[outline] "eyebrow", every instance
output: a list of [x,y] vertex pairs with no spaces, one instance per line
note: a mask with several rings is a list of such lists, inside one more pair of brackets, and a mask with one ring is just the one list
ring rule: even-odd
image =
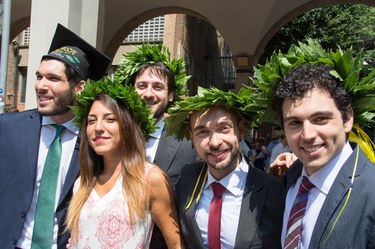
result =
[[[225,120],[220,121],[215,125],[217,126],[221,126],[228,125],[233,126],[233,122],[230,120],[226,118]],[[207,128],[206,125],[201,124],[197,126],[192,130],[195,131]]]
[[[323,116],[327,116],[331,117],[335,114],[331,111],[316,111],[318,112],[314,112],[310,117]],[[290,116],[285,118],[284,117],[284,121],[295,120],[301,119],[297,116]]]
[[[60,79],[64,78],[60,75],[52,73],[47,73],[49,74],[44,75],[44,77],[54,77]],[[37,76],[42,75],[39,71],[36,71],[35,74]]]
[[[164,85],[164,83],[160,81],[154,81],[150,83],[151,85],[155,84],[159,84]],[[138,84],[142,84],[140,83],[145,84],[150,84],[146,81],[137,81],[136,80],[135,85]]]
[[[112,115],[116,115],[112,112],[108,113],[106,113],[102,116],[106,117]],[[88,116],[91,117],[96,117],[98,116],[94,113],[89,113]]]
[[201,130],[207,128],[205,125],[200,125],[196,126],[193,130],[194,131]]

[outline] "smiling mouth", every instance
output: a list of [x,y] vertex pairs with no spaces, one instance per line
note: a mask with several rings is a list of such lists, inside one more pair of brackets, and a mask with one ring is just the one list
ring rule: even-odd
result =
[[39,97],[39,101],[41,102],[48,101],[54,99],[51,97]]
[[221,150],[217,151],[212,151],[208,152],[208,155],[216,159],[221,159],[225,157],[227,150]]
[[210,154],[215,156],[219,156],[223,154],[225,152],[223,151],[220,151],[216,152],[211,152]]
[[96,137],[92,140],[95,141],[101,141],[107,139],[107,137]]
[[147,107],[148,106],[152,106],[157,104],[157,102],[146,102]]
[[307,153],[312,153],[317,151],[324,146],[320,145],[317,145],[317,146],[306,147],[302,147],[304,151],[309,152]]

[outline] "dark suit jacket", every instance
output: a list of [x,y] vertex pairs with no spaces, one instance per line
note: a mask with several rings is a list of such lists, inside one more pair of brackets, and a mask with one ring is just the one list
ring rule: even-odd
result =
[[176,183],[179,177],[183,167],[187,164],[195,162],[198,157],[196,152],[193,148],[191,142],[185,139],[179,142],[175,136],[167,136],[165,128],[161,136],[156,153],[154,160],[154,164],[160,167],[168,176],[170,180],[173,187]]
[[[41,125],[41,116],[34,110],[17,113],[8,113],[0,115],[0,247],[3,249],[14,248],[19,237],[32,199],[36,175],[36,167],[38,159],[38,154]],[[70,234],[63,233],[65,216],[68,202],[71,197],[73,184],[78,175],[79,167],[78,155],[80,147],[76,146],[63,188],[57,209],[56,214],[59,226],[58,244],[58,248],[66,248],[67,241]]]
[[[280,238],[285,199],[283,193],[283,188],[281,180],[250,166],[245,187],[240,214],[239,223],[234,248],[238,249],[249,248],[281,248]],[[197,191],[193,194],[196,183],[198,180],[197,189],[201,189],[205,181],[207,168],[203,162],[186,165],[176,186],[176,194],[181,225],[182,232],[188,248],[197,249],[204,249],[202,237],[195,218],[196,197],[200,191]],[[194,200],[187,209],[187,206],[192,196]]]
[[[343,207],[351,186],[351,180],[356,159],[356,148],[347,160],[339,172],[330,190],[319,214],[310,242],[309,249],[322,248],[333,249],[331,248],[350,249],[375,248],[375,165],[371,163],[361,150],[359,151],[358,162],[352,190],[346,206],[335,226],[333,225]],[[303,166],[301,162],[297,161],[291,168],[287,175],[287,190],[294,183],[300,175]]]
[[[195,162],[198,157],[196,152],[193,148],[191,142],[185,139],[179,142],[175,136],[166,136],[166,130],[164,129],[161,136],[156,153],[154,160],[154,164],[158,165],[168,176],[171,182],[173,189],[180,175],[182,169],[184,165]],[[167,247],[162,234],[158,227],[154,226],[152,238],[150,244],[150,249],[167,249]]]

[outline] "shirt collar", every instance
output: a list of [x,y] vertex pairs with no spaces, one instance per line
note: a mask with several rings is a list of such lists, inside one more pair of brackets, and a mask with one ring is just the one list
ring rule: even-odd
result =
[[307,172],[304,166],[302,172],[302,177],[306,175],[316,188],[317,188],[321,191],[326,195],[327,195],[334,181],[340,170],[353,151],[351,147],[349,142],[346,143],[342,150],[330,161],[323,167],[317,171],[312,174],[311,176],[307,176]]
[[242,158],[240,164],[230,173],[222,179],[218,181],[213,177],[209,171],[208,172],[208,176],[205,188],[208,188],[212,182],[218,182],[224,186],[232,195],[236,196],[242,193],[243,192],[240,191],[244,189],[244,185],[246,182],[247,176],[249,169],[249,165],[246,161],[245,157],[242,156]]
[[148,136],[158,139],[160,139],[161,135],[165,125],[164,118],[162,118],[156,125],[158,128],[151,134]]
[[[73,122],[74,119],[72,119],[62,124],[65,128],[76,134],[80,133],[79,132],[79,129]],[[49,116],[43,116],[42,119],[42,126],[44,126],[56,124]]]

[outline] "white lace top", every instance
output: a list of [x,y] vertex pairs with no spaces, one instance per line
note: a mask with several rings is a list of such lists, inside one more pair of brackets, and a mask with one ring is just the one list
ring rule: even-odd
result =
[[[122,187],[122,178],[120,177],[110,191],[101,197],[99,197],[94,189],[92,191],[81,212],[78,224],[78,232],[77,241],[71,248],[82,249],[134,249],[148,248],[152,233],[153,224],[150,213],[148,212],[145,222],[141,220],[137,220],[132,230],[126,199]],[[79,183],[79,178],[74,187],[74,192],[78,189]],[[150,168],[148,164],[147,173]]]

